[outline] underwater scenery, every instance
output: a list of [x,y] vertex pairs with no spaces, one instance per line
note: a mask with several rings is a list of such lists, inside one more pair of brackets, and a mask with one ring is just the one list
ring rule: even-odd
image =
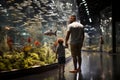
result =
[[[73,5],[71,3],[71,1],[70,1],[66,3],[54,0],[0,0],[0,71],[8,71],[22,69],[27,68],[38,67],[47,65],[51,64],[56,63],[55,58],[56,52],[55,54],[55,49],[57,44],[56,42],[58,38],[65,38],[66,29],[67,21],[68,16],[70,15],[72,11],[71,9]],[[66,57],[68,57],[70,56],[70,52],[67,48],[66,50]]]
[[[75,14],[76,12],[76,3],[72,0],[64,1],[66,0],[0,0],[0,72],[16,70],[44,66],[56,63],[55,56],[56,55],[55,50],[57,44],[56,42],[58,38],[62,38],[65,39],[66,31],[68,22],[68,18],[71,14]],[[108,18],[106,19],[101,19],[101,26],[97,27],[96,28],[97,24],[93,25],[86,24],[84,30],[85,28],[85,37],[83,46],[83,50],[99,50],[99,44],[98,46],[99,41],[99,37],[103,31],[105,43],[104,50],[108,50],[107,51],[111,50],[111,44],[108,43],[112,42],[107,40],[111,40],[111,30],[112,30],[109,26],[111,26],[111,22]],[[66,50],[66,57],[67,57],[71,56],[69,47]],[[107,24],[104,22],[107,21]],[[108,28],[106,27],[103,26],[108,26]]]

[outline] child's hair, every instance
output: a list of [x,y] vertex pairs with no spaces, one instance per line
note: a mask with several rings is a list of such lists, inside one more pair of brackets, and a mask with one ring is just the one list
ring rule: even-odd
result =
[[63,38],[59,38],[58,41],[59,44],[62,44],[64,42]]

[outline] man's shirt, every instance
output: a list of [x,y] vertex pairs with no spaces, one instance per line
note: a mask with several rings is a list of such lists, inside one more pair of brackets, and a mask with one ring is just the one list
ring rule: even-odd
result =
[[70,32],[70,44],[76,44],[84,42],[83,41],[84,29],[83,25],[78,22],[74,22],[70,24],[69,23],[67,30],[68,31]]

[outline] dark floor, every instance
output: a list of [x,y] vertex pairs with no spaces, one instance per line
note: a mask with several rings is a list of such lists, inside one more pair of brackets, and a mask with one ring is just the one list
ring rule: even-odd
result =
[[[59,74],[58,69],[49,70],[49,71],[38,74],[27,76],[19,78],[13,79],[14,80],[120,80],[120,79],[117,79],[113,78],[120,75],[118,74],[120,69],[116,69],[119,67],[115,67],[115,66],[118,61],[115,56],[105,53],[91,52],[82,52],[82,71],[75,74],[76,73],[70,73],[69,71],[73,69],[72,57],[71,60],[67,63],[66,64],[65,68],[65,72],[66,73],[62,74],[63,73]],[[113,62],[116,61],[116,63]],[[114,66],[115,68],[115,69],[113,68]]]

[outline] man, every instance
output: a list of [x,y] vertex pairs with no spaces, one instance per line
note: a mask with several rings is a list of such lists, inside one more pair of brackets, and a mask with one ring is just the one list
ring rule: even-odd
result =
[[[69,72],[75,73],[79,71],[81,71],[81,64],[82,60],[81,55],[81,49],[83,44],[84,36],[84,30],[83,25],[76,21],[76,16],[75,15],[71,15],[69,19],[69,23],[70,23],[68,26],[67,33],[65,41],[66,46],[68,47],[68,41],[70,37],[70,42],[71,54],[73,58],[74,70]],[[77,69],[77,62],[79,66],[78,67]]]
[[104,51],[103,50],[103,47],[104,41],[102,36],[100,36],[100,41],[99,39],[100,43],[99,46],[100,44],[100,52]]

